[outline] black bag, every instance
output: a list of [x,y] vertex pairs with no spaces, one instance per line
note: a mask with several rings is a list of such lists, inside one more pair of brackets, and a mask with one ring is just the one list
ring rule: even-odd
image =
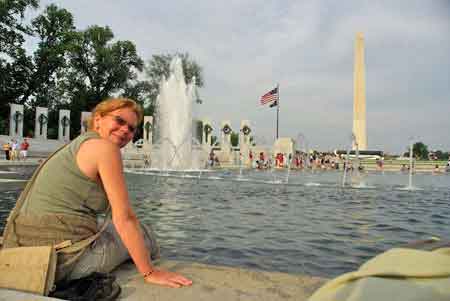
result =
[[116,300],[121,292],[120,286],[116,283],[116,279],[114,275],[95,272],[86,277],[66,282],[56,284],[56,290],[50,294],[50,297],[58,298],[73,301],[103,301]]

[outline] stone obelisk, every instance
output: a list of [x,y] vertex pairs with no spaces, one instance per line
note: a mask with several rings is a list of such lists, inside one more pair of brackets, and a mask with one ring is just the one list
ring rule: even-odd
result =
[[356,149],[356,143],[358,144],[358,150],[366,150],[367,148],[366,116],[366,99],[365,76],[364,49],[364,40],[363,33],[359,32],[356,36],[355,46],[354,69],[354,91],[353,114],[353,132],[356,142],[353,142],[353,149]]

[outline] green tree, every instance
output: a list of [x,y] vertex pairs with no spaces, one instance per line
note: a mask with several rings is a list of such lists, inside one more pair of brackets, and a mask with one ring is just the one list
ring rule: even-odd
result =
[[214,146],[215,146],[218,141],[218,137],[216,135],[212,135],[211,138],[211,145]]
[[[60,88],[63,94],[61,99],[68,99],[70,104],[69,108],[73,113],[71,119],[80,120],[81,111],[90,111],[101,101],[111,96],[115,93],[122,94],[139,95],[146,88],[132,83],[137,77],[137,71],[143,71],[143,61],[137,54],[135,45],[130,41],[119,41],[113,42],[114,35],[109,27],[91,26],[87,30],[76,33],[70,50],[68,54],[69,58],[68,67],[60,75]],[[79,133],[80,127],[80,123],[76,122],[71,124],[71,132],[75,135]],[[64,105],[64,102],[58,105]]]
[[429,154],[428,148],[425,144],[421,142],[418,142],[413,145],[413,154],[416,158],[421,159],[423,160],[428,159],[428,152]]
[[[32,30],[39,39],[38,47],[34,54],[30,79],[25,82],[27,88],[21,98],[20,103],[27,103],[33,106],[51,106],[51,100],[48,99],[49,90],[54,89],[57,72],[67,65],[65,57],[71,46],[75,33],[75,28],[73,24],[73,17],[71,13],[64,9],[60,9],[55,5],[49,5],[43,13],[32,21]],[[30,99],[30,95],[35,97]]]
[[[26,105],[25,114],[30,115],[24,119],[26,123],[24,125],[26,132],[34,127],[35,106],[40,106],[49,107],[51,111],[58,104],[60,100],[57,83],[57,74],[66,67],[66,57],[71,45],[75,32],[72,14],[67,10],[58,8],[56,5],[51,5],[46,8],[44,12],[32,21],[32,30],[34,34],[39,40],[37,48],[33,55],[32,62],[30,65],[30,76],[24,81],[25,89],[19,103]],[[50,122],[47,127],[58,126]]]
[[109,27],[91,26],[85,31],[79,32],[76,37],[75,42],[69,54],[70,59],[69,70],[67,75],[66,87],[75,88],[75,91],[70,91],[72,97],[81,94],[86,97],[86,102],[88,109],[92,108],[100,101],[109,97],[112,93],[117,92],[126,87],[126,83],[130,80],[137,79],[136,71],[142,71],[143,65],[143,61],[137,54],[135,46],[131,41],[122,41],[112,42],[114,37],[113,33]]
[[[170,62],[175,56],[179,56],[182,61],[182,66],[186,84],[190,84],[195,76],[195,85],[200,88],[204,85],[202,69],[195,61],[190,58],[188,53],[176,53],[174,54],[153,55],[151,59],[147,63],[145,67],[145,72],[148,79],[149,88],[148,101],[145,105],[153,107],[155,103],[157,95],[159,94],[159,86],[163,77],[168,78],[170,74]],[[201,100],[197,98],[196,102],[201,102]]]
[[[417,159],[421,159],[423,160],[428,159],[428,152],[429,154],[428,148],[425,144],[421,142],[416,142],[418,143],[413,144],[413,156]],[[404,156],[409,157],[409,146],[407,152],[405,152]]]
[[32,60],[27,56],[23,45],[26,36],[31,35],[32,31],[29,25],[23,22],[25,11],[28,8],[37,8],[39,0],[0,0],[0,133],[6,132],[8,127],[9,105],[10,102],[17,102],[25,87],[23,83],[27,79],[29,75],[28,71]]
[[151,87],[149,81],[130,80],[125,83],[121,96],[129,98],[134,100],[141,104],[144,109],[144,115],[148,116],[153,115],[154,109],[153,104],[148,101],[150,99]]
[[[30,26],[27,26],[26,34],[33,34],[38,40],[37,48],[32,56],[27,56],[24,49],[19,49],[15,60],[10,60],[3,65],[4,69],[0,76],[2,78],[0,88],[1,97],[6,99],[1,103],[5,104],[12,102],[25,105],[25,115],[24,122],[25,135],[31,134],[31,130],[34,126],[35,107],[40,106],[51,107],[52,101],[51,96],[55,86],[56,76],[57,71],[65,66],[65,55],[69,47],[72,34],[74,32],[73,19],[71,13],[64,9],[59,9],[56,5],[51,5],[46,8],[44,12],[33,20]],[[2,111],[9,111],[8,107]]]
[[444,152],[440,150],[438,150],[434,152],[438,160],[448,160],[449,158],[449,152]]
[[24,35],[31,35],[31,30],[29,26],[23,23],[24,16],[26,8],[37,8],[39,1],[37,0],[2,0],[0,3],[0,51],[3,61],[5,55],[10,58],[15,59],[20,51],[25,40]]
[[231,144],[234,147],[238,146],[239,142],[239,133],[232,132],[230,136]]

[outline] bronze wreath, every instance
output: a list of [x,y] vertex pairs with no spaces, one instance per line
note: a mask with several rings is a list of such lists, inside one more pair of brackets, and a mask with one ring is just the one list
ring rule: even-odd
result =
[[248,135],[250,134],[251,130],[246,124],[242,129],[243,134],[247,136]]
[[61,125],[65,127],[69,125],[70,125],[70,120],[67,116],[63,116],[63,118],[61,120]]
[[144,126],[146,131],[148,132],[149,131],[153,128],[152,123],[148,121],[144,124],[146,125]]
[[227,124],[226,123],[222,130],[224,134],[230,134],[232,130],[230,126]]
[[17,111],[16,111],[13,116],[13,119],[18,122],[19,120],[20,122],[23,118],[23,114],[21,112]]
[[204,127],[204,131],[207,135],[211,133],[213,130],[213,128],[208,124],[207,123]]
[[48,118],[45,114],[41,113],[38,118],[39,123],[43,125],[47,123],[48,123]]

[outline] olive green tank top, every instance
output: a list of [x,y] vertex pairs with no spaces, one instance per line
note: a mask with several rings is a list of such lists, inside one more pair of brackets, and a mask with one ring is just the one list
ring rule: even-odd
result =
[[85,175],[79,168],[76,162],[76,156],[82,143],[90,139],[100,138],[97,132],[88,131],[75,139],[46,162],[36,178],[33,186],[28,194],[20,211],[20,215],[27,215],[42,216],[55,214],[59,214],[82,217],[95,221],[97,215],[105,212],[108,206],[107,198],[103,186]]

